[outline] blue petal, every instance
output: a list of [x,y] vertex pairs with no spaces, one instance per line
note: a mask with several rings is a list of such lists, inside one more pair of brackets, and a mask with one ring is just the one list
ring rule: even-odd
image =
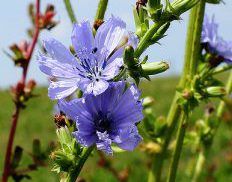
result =
[[100,94],[102,93],[108,88],[109,84],[107,81],[101,79],[97,81],[92,81],[87,87],[85,93],[91,93],[95,95],[95,96]]
[[128,127],[123,129],[124,130],[119,130],[118,135],[113,141],[121,148],[125,150],[129,150],[130,151],[134,150],[135,147],[141,142],[142,138],[138,133],[136,126],[132,126]]
[[72,35],[71,40],[72,38],[72,43],[77,54],[81,51],[83,50],[83,48],[87,49],[87,52],[90,53],[92,52],[93,47],[94,43],[94,39],[91,26],[89,21],[84,21],[78,24],[74,24]]
[[112,79],[119,74],[121,66],[123,65],[123,58],[116,58],[114,61],[109,64],[107,64],[105,68],[102,72],[102,77],[104,77],[104,79],[108,80]]
[[136,86],[131,86],[130,88],[126,90],[124,94],[122,96],[117,104],[111,112],[112,112],[112,120],[114,121],[113,126],[113,127],[116,131],[118,128],[123,128],[129,125],[138,123],[140,121],[143,119],[142,106],[141,102],[138,99],[138,91],[135,91],[134,88]]
[[77,86],[79,79],[61,79],[63,80],[59,80],[51,81],[51,82],[48,89],[48,94],[51,99],[61,99],[67,97],[71,95],[76,91],[78,87]]
[[49,76],[52,77],[49,89],[49,95],[51,99],[59,99],[64,98],[70,95],[74,92],[75,92],[78,87],[78,84],[80,80],[80,78],[79,74],[83,71],[84,71],[77,62],[74,56],[59,42],[54,39],[49,39],[44,41],[44,46],[47,51],[48,55],[49,56],[47,56],[40,54],[37,57],[38,63],[39,61],[39,66],[40,70]]
[[94,134],[90,132],[89,132],[75,131],[77,132],[73,132],[73,136],[77,139],[78,143],[79,143],[84,146],[87,147],[88,147],[96,143],[97,139],[97,138],[96,134]]
[[200,40],[204,43],[208,43],[213,45],[217,42],[218,30],[218,23],[217,25],[214,21],[214,17],[213,16],[211,21],[210,21],[207,15],[206,15],[204,20],[202,32],[202,40]]
[[113,16],[101,25],[97,31],[95,38],[95,45],[98,49],[100,52],[105,51],[107,51],[107,57],[111,54],[120,43],[126,39],[128,39],[128,34],[126,30],[125,31],[126,25],[120,18],[118,18],[117,18]]
[[101,150],[105,152],[106,154],[110,155],[114,154],[113,153],[111,146],[111,139],[109,139],[109,135],[105,132],[104,133],[97,131],[98,140],[96,144],[98,150]]
[[55,60],[56,60],[61,63],[65,63],[73,65],[77,65],[77,63],[74,56],[72,55],[70,51],[66,49],[64,45],[58,41],[52,38],[50,38],[48,39],[43,41],[44,47],[50,56]]

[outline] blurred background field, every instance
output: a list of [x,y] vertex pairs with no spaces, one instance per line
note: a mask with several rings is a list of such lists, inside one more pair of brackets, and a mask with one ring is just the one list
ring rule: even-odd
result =
[[[15,140],[15,145],[19,145],[23,147],[26,153],[31,151],[33,139],[37,138],[41,140],[42,146],[44,147],[51,141],[56,141],[55,128],[52,115],[54,102],[53,104],[47,96],[47,87],[36,88],[35,92],[38,96],[28,102],[28,108],[21,113]],[[202,181],[212,182],[216,181],[223,182],[232,181],[232,142],[231,123],[222,123],[215,139],[209,159],[201,180]],[[144,95],[150,95],[155,98],[154,111],[157,116],[162,115],[166,115],[169,108],[178,82],[178,78],[174,77],[170,77],[168,78],[162,78],[154,79],[150,82],[144,81],[141,85]],[[134,152],[115,153],[113,159],[112,157],[108,157],[112,162],[115,168],[120,171],[129,167],[129,176],[128,181],[139,182],[147,181],[148,172],[148,168],[152,158],[136,149],[137,150]],[[10,124],[10,120],[13,107],[10,95],[5,89],[0,92],[0,99],[1,103],[0,110],[0,123],[1,128],[0,137],[1,140],[0,147],[2,151],[0,155],[0,170],[2,173],[3,161]],[[86,181],[113,182],[118,180],[110,172],[98,166],[99,158],[96,153],[94,157],[90,157],[82,172],[82,176]],[[185,145],[179,172],[178,175],[177,182],[188,182],[189,177],[193,165],[191,162],[194,155],[189,148],[191,146]],[[46,168],[41,168],[37,171],[31,173],[32,181],[38,182],[47,181],[52,182],[58,181],[56,174],[50,171],[51,165]],[[202,108],[194,112],[194,116],[190,119],[194,122],[196,118],[202,117],[203,113]],[[24,155],[24,165],[30,161],[30,159]],[[225,74],[221,79],[225,80],[226,76]],[[165,171],[169,171],[167,166]]]

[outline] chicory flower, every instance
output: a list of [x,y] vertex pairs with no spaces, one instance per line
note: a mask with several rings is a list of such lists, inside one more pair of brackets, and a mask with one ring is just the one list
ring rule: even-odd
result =
[[113,16],[100,26],[97,31],[95,38],[93,35],[92,28],[89,21],[84,21],[78,24],[74,24],[72,35],[71,37],[73,46],[75,51],[75,56],[59,42],[54,39],[49,39],[44,41],[44,46],[48,54],[46,55],[40,54],[38,58],[40,70],[52,78],[51,79],[49,90],[49,97],[52,99],[62,99],[72,94],[78,89],[82,90],[84,93],[98,95],[104,92],[109,87],[109,81],[112,81],[114,77],[118,75],[123,64],[123,60],[122,56],[125,45],[129,45],[136,47],[138,39],[132,34],[126,31],[126,24],[120,19]]
[[58,104],[60,109],[71,119],[76,122],[77,131],[73,132],[74,136],[81,145],[88,147],[96,144],[97,149],[106,152],[108,155],[113,153],[111,146],[112,142],[122,149],[131,151],[135,148],[142,139],[138,133],[137,124],[143,119],[142,108],[142,104],[139,100],[140,93],[134,84],[127,88],[125,82],[120,81],[118,82],[112,82],[106,91],[96,96],[92,94],[86,94],[83,98],[75,99],[70,101],[60,100]]

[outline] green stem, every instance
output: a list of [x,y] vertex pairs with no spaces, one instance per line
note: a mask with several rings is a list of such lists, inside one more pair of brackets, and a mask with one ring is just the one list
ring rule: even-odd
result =
[[64,5],[65,3],[66,10],[68,13],[70,19],[72,23],[77,23],[77,21],[75,15],[73,11],[72,6],[70,2],[70,0],[64,0]]
[[[181,77],[179,85],[182,88],[187,87],[186,83],[189,83],[186,81],[191,81],[190,77],[191,78],[195,75],[198,63],[198,58],[200,51],[200,37],[201,33],[204,14],[205,6],[205,0],[201,0],[201,2],[196,5],[191,11],[190,14],[189,25],[187,34],[186,49],[185,60],[182,77]],[[177,102],[179,98],[179,93],[177,92],[173,100],[167,119],[168,128],[167,129],[164,141],[162,148],[161,153],[156,156],[154,160],[153,167],[153,171],[156,175],[155,179],[156,182],[160,182],[161,180],[161,176],[163,168],[163,164],[167,154],[168,147],[172,137],[172,135],[175,129],[180,117],[183,113],[183,112]]]
[[199,4],[194,8],[193,7],[193,12],[195,17],[193,33],[193,37],[191,49],[191,56],[189,68],[190,75],[190,79],[192,79],[194,76],[197,70],[199,58],[200,58],[201,50],[201,36],[203,21],[204,20],[205,6],[206,3],[205,0],[201,0]]
[[77,165],[68,175],[68,180],[66,181],[71,182],[75,182],[81,171],[86,161],[95,147],[94,145],[86,149],[83,153],[83,154],[80,159]]
[[177,137],[177,141],[176,146],[175,148],[173,157],[171,163],[169,171],[169,173],[167,181],[170,182],[175,182],[177,172],[178,168],[179,161],[181,153],[184,140],[186,130],[187,126],[187,118],[184,113],[183,113],[180,120],[181,120],[180,123],[178,130]]
[[163,22],[158,22],[151,26],[150,28],[142,38],[139,43],[137,48],[134,53],[134,57],[137,58],[141,57],[140,56],[144,51],[150,44],[149,45],[150,40],[159,29],[164,23],[168,23],[166,22],[161,21]]
[[95,17],[95,21],[100,19],[101,20],[105,19],[104,18],[105,13],[107,8],[108,2],[108,0],[100,0],[98,6],[97,11]]

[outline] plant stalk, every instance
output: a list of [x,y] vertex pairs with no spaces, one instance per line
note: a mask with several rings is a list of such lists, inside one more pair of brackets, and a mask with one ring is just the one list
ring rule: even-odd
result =
[[86,161],[92,152],[95,147],[94,145],[92,146],[91,146],[85,150],[83,155],[81,157],[77,165],[70,173],[69,175],[68,173],[68,180],[66,181],[71,182],[75,182],[79,175]]
[[[7,150],[5,156],[4,168],[3,171],[2,182],[7,182],[9,175],[10,177],[11,171],[11,157],[14,140],[19,116],[21,110],[21,106],[19,104],[15,103],[15,110],[13,115],[12,116],[12,123],[9,135],[7,146]],[[25,87],[29,64],[33,53],[35,48],[35,46],[38,40],[40,30],[39,28],[39,24],[40,6],[40,0],[36,0],[36,7],[35,28],[35,32],[32,39],[28,53],[28,54],[25,66],[23,68],[23,72],[21,80],[18,82],[22,82],[23,86]]]
[[65,7],[69,17],[72,23],[77,23],[77,20],[74,13],[70,0],[64,0]]
[[97,11],[95,17],[95,21],[99,20],[103,20],[104,18],[108,3],[108,0],[100,0],[98,6]]
[[175,182],[177,172],[178,168],[179,160],[180,158],[183,145],[185,134],[187,126],[187,118],[184,113],[183,113],[180,119],[180,124],[178,130],[177,137],[177,141],[173,156],[170,167],[167,182]]
[[[183,73],[179,83],[179,87],[181,88],[188,87],[191,80],[194,76],[196,72],[198,63],[198,58],[200,51],[200,41],[203,21],[205,6],[205,0],[201,0],[191,11],[190,13],[189,24],[188,28],[185,55],[185,60],[184,64]],[[176,91],[169,113],[167,117],[167,124],[168,126],[161,152],[155,157],[152,169],[153,169],[153,173],[155,174],[155,180],[156,182],[160,182],[161,181],[163,166],[164,161],[166,157],[169,144],[171,140],[173,132],[174,132],[177,124],[183,112],[181,108],[178,104],[177,102],[180,94]]]

